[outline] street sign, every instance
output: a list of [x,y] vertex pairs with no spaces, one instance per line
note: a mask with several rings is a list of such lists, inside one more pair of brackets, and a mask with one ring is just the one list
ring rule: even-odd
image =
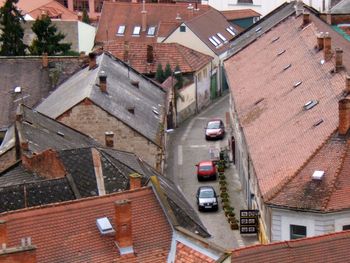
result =
[[259,211],[257,210],[240,210],[240,233],[243,234],[248,234],[257,233],[258,231],[258,226],[259,224],[258,219]]

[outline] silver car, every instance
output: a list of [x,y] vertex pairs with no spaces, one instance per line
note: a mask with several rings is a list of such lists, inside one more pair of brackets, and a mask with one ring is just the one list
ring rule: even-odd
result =
[[211,210],[217,211],[218,209],[218,201],[216,193],[213,187],[209,186],[202,186],[198,188],[196,197],[197,199],[198,210],[200,211]]

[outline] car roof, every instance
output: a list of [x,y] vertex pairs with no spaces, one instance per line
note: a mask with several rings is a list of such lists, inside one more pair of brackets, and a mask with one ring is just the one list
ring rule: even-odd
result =
[[209,166],[213,165],[213,162],[211,161],[201,161],[200,163],[199,161],[199,166],[204,166],[211,165]]
[[214,188],[211,186],[200,186],[199,189],[199,191],[210,190],[214,191],[215,192]]
[[222,121],[222,120],[218,118],[216,118],[209,120],[208,123],[213,122],[215,122]]

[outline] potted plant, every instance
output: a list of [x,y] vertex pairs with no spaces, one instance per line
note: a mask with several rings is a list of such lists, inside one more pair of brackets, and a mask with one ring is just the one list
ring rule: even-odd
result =
[[221,198],[228,198],[229,196],[227,192],[222,192],[220,195]]
[[217,168],[219,173],[223,173],[225,169],[224,162],[225,161],[219,160],[217,164]]
[[226,180],[219,180],[219,183],[222,187],[222,185],[226,185],[227,184]]
[[225,201],[223,201],[223,210],[225,211],[226,208],[230,207],[230,203],[228,199]]
[[234,218],[231,222],[230,220],[230,226],[232,230],[238,230],[239,228],[238,220]]
[[225,185],[220,185],[220,189],[221,193],[227,192],[227,186]]
[[224,208],[225,216],[228,217],[229,217],[229,216],[233,211],[233,207],[229,206]]
[[219,180],[225,180],[226,178],[225,174],[222,172],[220,172],[219,175]]

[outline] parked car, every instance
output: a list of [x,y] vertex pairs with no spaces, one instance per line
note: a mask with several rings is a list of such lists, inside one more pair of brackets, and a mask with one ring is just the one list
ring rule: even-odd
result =
[[217,211],[218,209],[218,202],[216,193],[213,187],[209,186],[202,186],[198,188],[196,196],[197,200],[198,209],[199,211],[212,210]]
[[215,139],[223,139],[225,135],[225,127],[223,121],[220,119],[211,119],[207,124],[205,130],[205,136],[206,140]]
[[197,169],[197,177],[198,181],[200,181],[204,179],[211,179],[216,180],[217,176],[217,169],[215,163],[212,161],[202,161],[197,164],[196,163]]

